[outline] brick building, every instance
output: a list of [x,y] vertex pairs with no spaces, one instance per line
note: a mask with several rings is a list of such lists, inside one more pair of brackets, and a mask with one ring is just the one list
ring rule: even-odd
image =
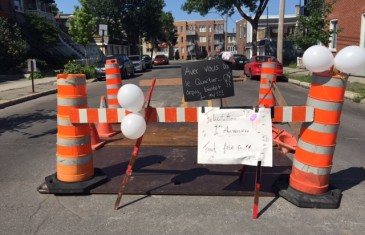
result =
[[195,21],[175,21],[174,23],[176,32],[178,38],[177,43],[174,47],[174,51],[179,50],[180,59],[196,59],[204,56],[205,52],[209,55],[213,55],[220,51],[224,50],[225,46],[224,44],[225,38],[224,24],[224,20],[199,20]]
[[334,54],[341,50],[343,48],[347,46],[353,45],[360,46],[365,48],[365,0],[337,0],[333,6],[333,10],[332,11],[327,18],[330,22],[330,29],[340,29],[338,35],[332,35],[331,40],[329,47]]

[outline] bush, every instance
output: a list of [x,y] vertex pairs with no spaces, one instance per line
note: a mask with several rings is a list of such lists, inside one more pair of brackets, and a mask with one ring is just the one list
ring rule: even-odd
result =
[[86,78],[91,78],[95,77],[95,71],[93,66],[82,66],[73,61],[69,61],[64,67],[64,69],[63,73],[68,74],[85,74]]

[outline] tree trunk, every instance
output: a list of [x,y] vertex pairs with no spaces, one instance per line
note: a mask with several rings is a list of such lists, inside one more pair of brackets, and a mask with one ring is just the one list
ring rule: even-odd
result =
[[259,25],[255,24],[257,25],[252,25],[253,29],[252,30],[252,52],[253,52],[252,56],[258,55],[257,54],[257,26]]

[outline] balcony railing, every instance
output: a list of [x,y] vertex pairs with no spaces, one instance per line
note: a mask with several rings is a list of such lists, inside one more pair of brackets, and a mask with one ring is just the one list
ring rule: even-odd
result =
[[214,32],[216,34],[224,34],[224,30],[222,29],[215,29]]
[[187,30],[186,33],[188,35],[196,35],[196,34],[195,30]]
[[34,14],[44,17],[51,23],[54,25],[56,25],[56,22],[55,17],[52,13],[36,10],[26,10],[26,14]]
[[189,46],[194,45],[194,42],[190,41],[188,41],[185,43]]
[[214,44],[217,45],[223,45],[223,41],[219,40],[214,40]]

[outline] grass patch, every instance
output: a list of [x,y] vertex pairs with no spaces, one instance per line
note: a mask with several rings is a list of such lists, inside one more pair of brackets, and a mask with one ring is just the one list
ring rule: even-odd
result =
[[[348,82],[347,85],[346,90],[349,91],[356,93],[357,93],[357,95],[353,100],[353,101],[358,103],[359,102],[363,99],[365,98],[365,84],[360,83],[356,82]],[[312,79],[312,76],[310,75],[289,75],[285,74],[285,75],[287,78],[297,80],[303,82],[311,83]]]

